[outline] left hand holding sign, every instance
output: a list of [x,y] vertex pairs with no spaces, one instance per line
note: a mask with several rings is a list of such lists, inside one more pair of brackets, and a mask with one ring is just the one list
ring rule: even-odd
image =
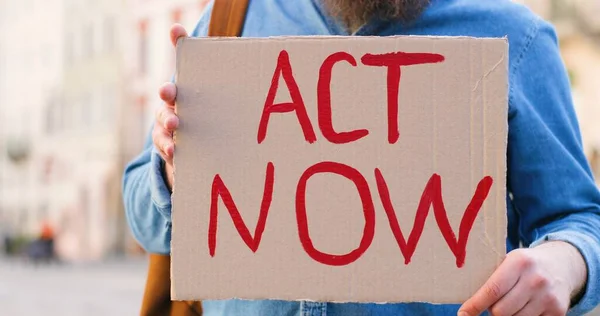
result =
[[459,316],[474,316],[479,315],[489,309],[492,316],[528,316],[532,315],[557,316],[566,314],[572,299],[578,297],[586,284],[587,272],[586,265],[581,255],[576,248],[566,242],[548,242],[537,247],[528,249],[521,249],[511,252],[500,266],[479,291],[472,298],[465,302],[458,313]]
[[[156,113],[156,119],[153,130],[152,135],[154,145],[165,162],[165,168],[164,172],[167,185],[171,190],[173,183],[173,158],[175,146],[173,138],[173,133],[179,125],[179,120],[175,112],[175,103],[177,91],[175,84],[168,82],[163,85],[159,90],[160,97],[164,102],[163,106],[158,109]],[[174,47],[176,47],[178,39],[182,37],[187,37],[187,33],[182,25],[176,24],[171,28],[170,35],[171,41]]]

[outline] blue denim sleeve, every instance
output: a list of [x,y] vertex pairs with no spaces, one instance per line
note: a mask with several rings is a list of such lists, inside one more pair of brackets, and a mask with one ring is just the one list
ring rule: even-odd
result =
[[600,194],[583,151],[579,128],[572,102],[568,77],[559,52],[555,31],[548,23],[540,21],[538,26],[518,60],[513,61],[510,93],[508,167],[508,187],[512,195],[512,202],[520,217],[519,232],[526,246],[535,246],[546,241],[562,241],[570,243],[580,251],[587,265],[588,275],[584,297],[570,310],[570,315],[582,315],[600,304]]
[[123,194],[127,221],[135,239],[147,252],[166,254],[170,253],[170,228],[171,224],[170,217],[171,204],[169,191],[162,177],[162,159],[156,152],[150,138],[148,139],[143,152],[126,167],[123,179]]
[[[171,199],[170,192],[163,177],[163,166],[164,162],[154,147],[151,138],[149,136],[144,147],[144,151],[125,167],[123,179],[123,196],[127,221],[134,237],[145,250],[151,253],[170,254],[171,229]],[[212,3],[209,3],[191,36],[193,37],[204,36],[207,32],[208,25]]]

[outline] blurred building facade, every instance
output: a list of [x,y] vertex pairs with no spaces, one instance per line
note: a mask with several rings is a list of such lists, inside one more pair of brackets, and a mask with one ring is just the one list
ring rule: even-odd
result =
[[19,232],[35,230],[39,223],[49,217],[49,202],[48,197],[42,186],[41,176],[44,168],[44,158],[39,153],[44,141],[44,129],[45,109],[59,98],[63,73],[64,0],[30,0],[22,1],[0,0],[0,165],[0,223]]
[[122,115],[120,111],[124,106],[123,89],[125,81],[123,75],[122,47],[118,32],[123,22],[124,0],[87,1],[64,0],[64,12],[63,67],[60,93],[56,100],[46,105],[43,122],[44,136],[38,153],[43,161],[43,171],[40,178],[57,235],[57,249],[63,258],[69,260],[98,259],[113,251],[122,251],[126,241],[124,231],[123,209],[120,197],[120,177],[124,158],[121,151],[121,123]]
[[174,23],[182,23],[191,31],[208,0],[114,0],[92,1],[68,0],[0,0],[0,235],[6,233],[35,236],[45,221],[53,226],[57,236],[56,244],[59,255],[66,260],[92,260],[138,248],[127,229],[120,192],[122,171],[126,163],[140,152],[149,132],[155,109],[160,103],[157,92],[160,85],[171,79],[174,70],[175,54],[169,40],[169,27]]
[[36,0],[18,1],[2,0],[0,10],[2,14],[0,32],[2,74],[11,74],[11,78],[3,77],[0,82],[1,125],[0,142],[0,221],[14,234],[36,236],[43,222],[50,222],[57,236],[56,244],[59,255],[66,260],[96,259],[113,252],[122,252],[127,239],[120,193],[120,181],[122,166],[125,160],[121,146],[121,109],[124,103],[122,89],[124,80],[121,41],[119,30],[124,17],[124,0],[91,1],[61,0]]

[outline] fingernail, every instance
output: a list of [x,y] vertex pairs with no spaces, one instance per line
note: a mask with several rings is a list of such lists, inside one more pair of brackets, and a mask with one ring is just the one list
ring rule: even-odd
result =
[[461,311],[459,311],[457,315],[458,316],[470,316],[467,312]]

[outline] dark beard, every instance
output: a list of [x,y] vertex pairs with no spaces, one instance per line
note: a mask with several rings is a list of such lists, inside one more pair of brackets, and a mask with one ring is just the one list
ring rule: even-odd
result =
[[348,28],[356,28],[366,23],[375,18],[387,21],[399,21],[405,23],[411,22],[417,18],[429,4],[429,0],[323,0],[331,15],[345,23]]

